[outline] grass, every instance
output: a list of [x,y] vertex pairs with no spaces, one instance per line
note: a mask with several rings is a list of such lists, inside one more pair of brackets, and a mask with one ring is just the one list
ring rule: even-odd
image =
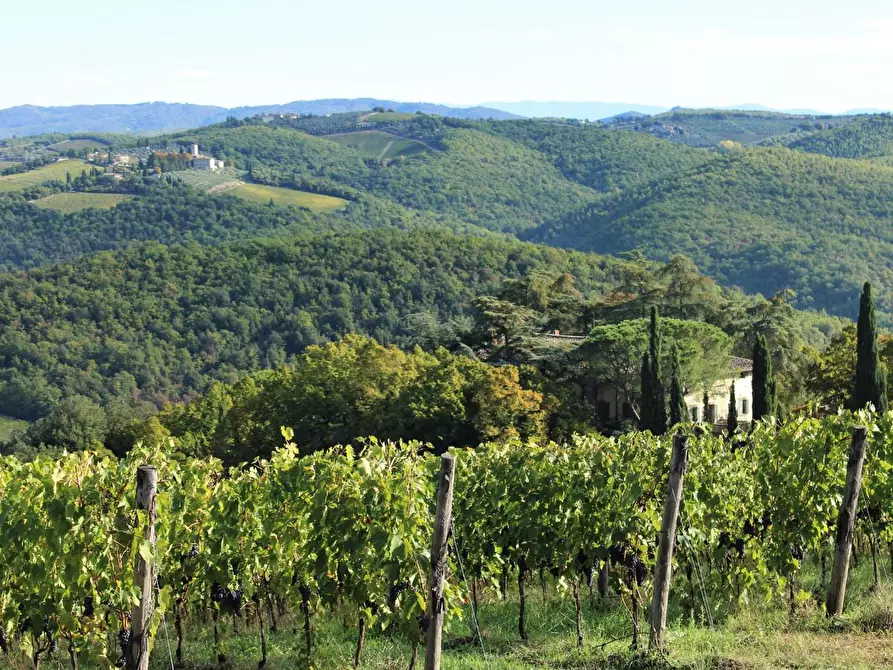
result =
[[61,142],[47,146],[46,149],[62,153],[66,152],[70,150],[81,151],[88,149],[93,150],[108,146],[106,142],[91,138],[85,138],[81,139],[75,139],[65,140]]
[[360,122],[396,122],[412,120],[415,116],[409,113],[393,112],[373,112],[362,117],[361,116]]
[[326,136],[323,138],[345,146],[349,146],[378,159],[393,158],[399,156],[407,156],[430,151],[426,145],[420,142],[400,137],[383,131],[372,130]]
[[[576,649],[574,605],[570,596],[560,593],[550,579],[547,597],[542,596],[537,579],[530,583],[527,612],[528,641],[520,641],[517,629],[518,604],[514,593],[503,603],[494,589],[482,594],[479,617],[487,658],[470,633],[469,618],[450,621],[444,633],[443,670],[652,670],[674,668],[689,670],[768,670],[777,668],[868,669],[893,667],[893,589],[888,566],[882,571],[882,588],[875,593],[870,590],[870,560],[862,560],[860,567],[851,573],[847,614],[837,622],[825,618],[819,602],[823,593],[815,567],[804,570],[803,584],[810,593],[802,597],[796,613],[790,613],[786,602],[732,606],[711,602],[719,621],[712,630],[703,623],[702,607],[692,616],[687,605],[673,602],[665,658],[629,650],[631,625],[626,599],[613,592],[605,599],[583,593],[584,648]],[[233,670],[254,670],[260,658],[260,641],[256,621],[240,620],[235,633],[229,616],[220,625],[228,661],[220,667],[216,663],[211,622],[187,619],[183,670],[208,670],[219,667]],[[356,642],[355,613],[349,612],[313,615],[313,667],[317,670],[340,670],[351,666]],[[408,669],[412,643],[403,635],[372,629],[368,634],[361,667],[366,670]],[[269,636],[267,670],[279,670],[307,667],[301,662],[303,652],[300,612],[279,618],[279,631]],[[167,645],[177,646],[172,620],[168,624],[160,627],[151,668],[170,668]],[[13,653],[0,660],[0,668],[22,670],[29,666]],[[688,590],[681,570],[674,581],[676,597]],[[47,667],[67,667],[65,651],[61,643],[56,663],[47,663]],[[647,615],[642,616],[643,645],[647,646]],[[85,657],[80,667],[88,670],[99,666]],[[416,668],[423,668],[423,650]]]
[[26,421],[9,417],[5,415],[0,415],[0,441],[8,440],[14,433],[22,432],[28,427],[29,423]]
[[35,206],[45,209],[51,209],[66,214],[80,211],[91,208],[102,209],[110,209],[123,202],[132,198],[134,196],[122,194],[69,192],[67,193],[57,193],[32,202]]
[[6,192],[22,190],[30,186],[40,185],[49,181],[65,181],[66,173],[70,173],[72,178],[79,176],[83,170],[87,170],[91,165],[79,159],[71,159],[48,164],[36,169],[21,173],[0,177],[0,192]]
[[227,193],[252,202],[266,205],[272,200],[274,204],[282,206],[290,206],[307,208],[317,212],[327,212],[342,209],[349,204],[347,200],[341,198],[285,188],[254,184],[246,184],[229,191]]

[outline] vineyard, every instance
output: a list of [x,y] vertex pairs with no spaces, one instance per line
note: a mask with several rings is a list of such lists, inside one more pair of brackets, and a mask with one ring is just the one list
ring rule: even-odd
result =
[[[282,616],[293,616],[303,644],[289,665],[315,667],[317,621],[334,612],[355,626],[354,666],[361,666],[367,632],[386,631],[404,645],[410,668],[425,635],[438,460],[424,444],[367,442],[301,457],[290,429],[282,429],[287,443],[267,460],[227,470],[214,460],[182,460],[170,444],[139,446],[121,461],[86,453],[22,462],[9,458],[0,461],[0,650],[36,669],[51,656],[95,667],[117,663],[130,636],[130,613],[141,596],[132,570],[138,557],[157,569],[157,606],[150,627],[172,626],[171,662],[225,663],[228,652],[227,630],[249,625],[257,631],[260,668],[267,662],[267,640]],[[518,599],[517,637],[527,638],[533,587],[546,577],[575,604],[578,645],[584,645],[581,590],[613,587],[631,613],[623,645],[647,646],[648,612],[673,440],[638,432],[614,438],[585,436],[566,444],[496,443],[454,452],[457,462],[445,616],[476,633],[480,601],[485,594]],[[688,428],[688,464],[676,537],[675,574],[671,592],[674,612],[713,625],[747,602],[781,602],[792,609],[802,600],[801,575],[806,559],[831,571],[853,424],[868,426],[868,444],[856,531],[870,550],[877,580],[880,544],[892,541],[893,491],[888,483],[893,455],[893,415],[864,414],[794,419],[780,427],[766,421],[733,441]],[[157,545],[144,540],[148,513],[136,510],[134,477],[138,466],[150,461],[158,469]],[[215,658],[194,658],[181,633],[187,620],[213,626]]]

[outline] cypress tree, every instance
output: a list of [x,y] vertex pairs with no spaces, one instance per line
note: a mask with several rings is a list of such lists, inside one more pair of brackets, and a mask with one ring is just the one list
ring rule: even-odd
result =
[[735,392],[735,384],[733,379],[731,386],[729,398],[729,402],[727,426],[729,440],[733,438],[738,427],[738,419],[737,404]]
[[753,398],[753,418],[755,422],[766,416],[773,416],[777,415],[776,384],[772,369],[772,362],[767,341],[763,334],[757,334],[753,358],[753,374],[752,378]]
[[874,305],[872,299],[870,282],[865,282],[861,296],[857,330],[857,358],[855,374],[855,385],[853,397],[853,408],[857,410],[864,408],[868,403],[872,403],[877,411],[882,412],[886,410],[887,401],[885,373],[880,366]]
[[665,391],[660,368],[662,339],[660,329],[660,324],[657,307],[652,305],[650,317],[649,346],[649,359],[650,375],[649,388],[652,398],[650,403],[651,417],[649,428],[654,435],[663,435],[667,429],[667,413]]
[[644,353],[641,368],[641,398],[639,418],[639,429],[643,431],[650,427],[652,412],[650,408],[652,400],[652,395],[650,387],[651,375],[648,353]]
[[681,379],[681,373],[678,348],[674,346],[672,353],[671,382],[670,391],[670,425],[674,426],[688,419],[687,411]]

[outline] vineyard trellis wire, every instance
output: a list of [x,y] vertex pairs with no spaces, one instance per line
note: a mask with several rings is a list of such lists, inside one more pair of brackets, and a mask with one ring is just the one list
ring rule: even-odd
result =
[[[197,612],[213,612],[215,631],[224,616],[236,621],[248,615],[272,631],[283,608],[303,614],[307,661],[312,657],[313,616],[325,609],[349,614],[358,627],[358,659],[367,628],[386,627],[407,638],[413,658],[425,636],[427,571],[430,559],[436,463],[423,444],[367,441],[302,458],[290,430],[283,430],[287,444],[268,459],[226,470],[218,461],[183,459],[169,443],[138,446],[121,461],[84,452],[25,462],[0,458],[0,646],[17,648],[36,668],[60,642],[66,644],[73,667],[83,656],[115,662],[129,633],[128,615],[139,593],[132,577],[136,555],[158,563],[158,604],[151,623],[154,633],[165,614],[172,614],[177,635],[177,661],[183,661],[182,620]],[[447,615],[458,618],[479,587],[499,590],[506,570],[516,573],[522,599],[525,583],[537,571],[549,571],[561,590],[579,597],[581,584],[607,563],[636,620],[650,585],[670,453],[670,438],[637,433],[615,437],[579,436],[563,445],[510,441],[459,451],[452,523],[462,536],[451,559],[463,564],[446,586]],[[750,434],[731,441],[689,429],[689,463],[678,527],[677,566],[691,565],[688,590],[679,581],[673,595],[693,615],[702,600],[712,619],[742,600],[791,598],[804,557],[830,557],[846,467],[850,427],[858,422],[870,429],[860,522],[879,541],[893,541],[890,470],[893,465],[893,415],[863,413],[799,419],[780,425],[759,423]],[[157,545],[153,551],[140,542],[145,517],[133,508],[133,472],[148,461],[159,470]],[[226,639],[218,633],[216,653],[221,660],[228,654]]]

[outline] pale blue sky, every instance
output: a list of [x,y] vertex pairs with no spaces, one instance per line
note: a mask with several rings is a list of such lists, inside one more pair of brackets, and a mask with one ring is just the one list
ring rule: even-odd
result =
[[328,97],[373,97],[458,104],[524,100],[618,101],[660,105],[711,106],[758,102],[776,108],[808,107],[834,112],[857,107],[893,108],[893,5],[889,0],[542,0],[456,0],[435,3],[422,0],[148,0],[0,0],[0,107],[22,104],[58,105],[161,100],[232,106]]

